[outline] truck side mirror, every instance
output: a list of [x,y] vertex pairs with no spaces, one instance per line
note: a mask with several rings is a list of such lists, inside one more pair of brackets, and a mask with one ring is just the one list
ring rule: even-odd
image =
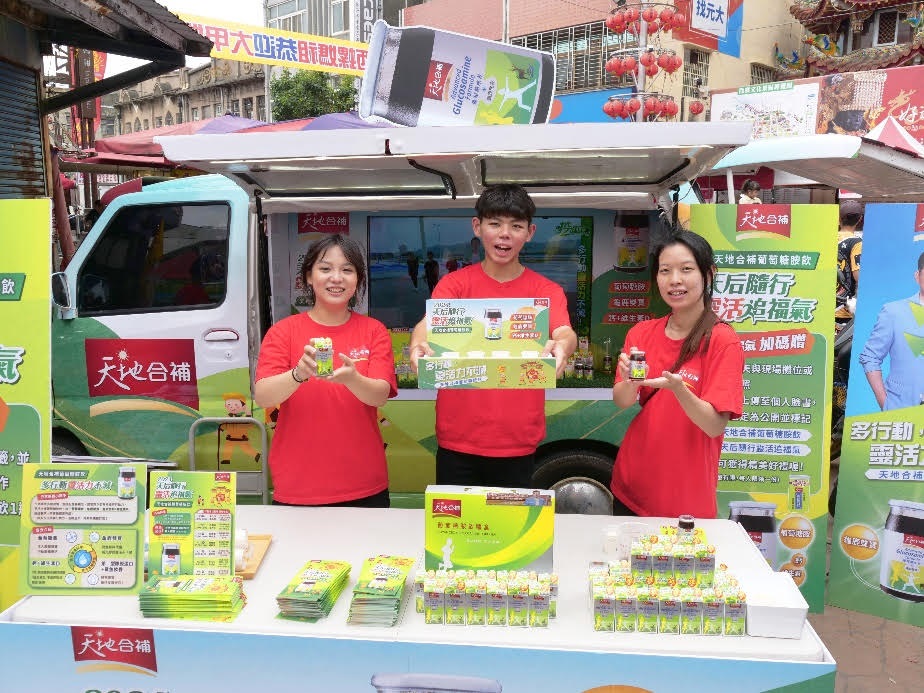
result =
[[63,310],[68,310],[72,309],[66,275],[64,272],[56,272],[51,275],[52,300],[56,306]]

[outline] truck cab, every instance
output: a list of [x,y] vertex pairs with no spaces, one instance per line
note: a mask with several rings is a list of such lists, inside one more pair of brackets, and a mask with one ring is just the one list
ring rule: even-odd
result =
[[[411,328],[423,315],[429,288],[423,272],[414,278],[408,256],[436,259],[440,276],[479,257],[470,224],[476,199],[486,185],[507,181],[523,184],[536,202],[538,233],[522,254],[523,262],[564,285],[573,325],[581,338],[580,361],[547,395],[547,437],[539,447],[533,485],[572,494],[574,510],[592,506],[605,494],[618,444],[634,411],[618,412],[611,399],[612,363],[629,326],[658,312],[647,268],[647,247],[673,223],[679,187],[701,174],[750,137],[751,123],[568,124],[564,125],[386,128],[159,137],[167,159],[214,174],[162,183],[116,199],[104,212],[65,271],[54,275],[53,356],[53,450],[58,454],[140,457],[173,460],[185,468],[252,472],[257,485],[269,483],[265,468],[275,412],[255,409],[251,392],[261,338],[272,323],[305,307],[297,269],[307,247],[320,233],[346,232],[366,248],[370,274],[368,299],[357,309],[381,320],[392,333],[400,391],[380,412],[394,504],[417,505],[426,484],[434,482],[434,391],[418,390],[404,355]],[[622,239],[629,227],[645,236],[645,257],[623,257]],[[252,428],[247,445],[226,446],[224,431],[245,424]]]

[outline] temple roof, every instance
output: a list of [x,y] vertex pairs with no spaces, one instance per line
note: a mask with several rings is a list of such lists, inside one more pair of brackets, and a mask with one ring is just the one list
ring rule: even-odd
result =
[[908,5],[908,0],[795,0],[790,7],[790,14],[806,27],[814,32],[835,30],[842,22],[845,14],[858,13],[863,13],[867,15],[878,9],[904,5]]
[[902,66],[911,63],[914,57],[920,55],[924,56],[924,34],[918,32],[912,42],[894,45],[866,48],[853,51],[845,55],[827,55],[814,46],[809,46],[805,62],[812,67],[816,73],[825,74],[860,71]]

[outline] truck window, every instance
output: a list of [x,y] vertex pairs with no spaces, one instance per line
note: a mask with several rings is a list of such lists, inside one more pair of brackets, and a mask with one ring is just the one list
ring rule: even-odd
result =
[[167,311],[216,306],[224,300],[226,291],[230,207],[226,204],[188,204],[184,205],[140,205],[123,208],[114,216],[98,238],[77,276],[77,308],[81,315]]

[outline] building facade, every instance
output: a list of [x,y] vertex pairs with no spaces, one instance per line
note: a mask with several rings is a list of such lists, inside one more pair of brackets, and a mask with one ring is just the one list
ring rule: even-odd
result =
[[265,73],[263,65],[212,58],[208,64],[195,68],[183,68],[119,91],[113,105],[115,112],[113,134],[125,134],[220,116],[226,113],[266,121]]
[[790,12],[803,26],[807,35],[808,50],[803,66],[806,76],[878,69],[922,64],[924,60],[924,3],[892,0],[802,0],[791,3]]
[[[616,34],[603,24],[614,8],[613,0],[584,0],[577,4],[564,0],[471,0],[463,5],[455,0],[430,0],[402,10],[401,25],[424,25],[495,40],[508,39],[512,43],[551,52],[556,56],[556,93],[561,94],[601,90],[617,86],[631,86],[631,76],[616,77],[606,72],[603,65],[615,53],[638,47],[638,38],[630,33]],[[687,119],[705,119],[709,114],[691,114],[687,106],[694,100],[705,99],[710,90],[774,81],[784,76],[773,46],[789,52],[801,49],[802,28],[790,13],[786,3],[768,2],[743,2],[736,0],[712,4],[724,6],[730,15],[734,9],[737,25],[729,24],[730,40],[736,44],[737,55],[727,54],[705,35],[689,27],[695,4],[689,0],[677,0],[673,3],[647,3],[630,0],[616,4],[643,9],[650,4],[659,11],[671,5],[686,15],[687,28],[659,34],[654,38],[661,50],[675,53],[683,59],[683,69],[652,83],[654,88],[681,104],[681,117]]]

